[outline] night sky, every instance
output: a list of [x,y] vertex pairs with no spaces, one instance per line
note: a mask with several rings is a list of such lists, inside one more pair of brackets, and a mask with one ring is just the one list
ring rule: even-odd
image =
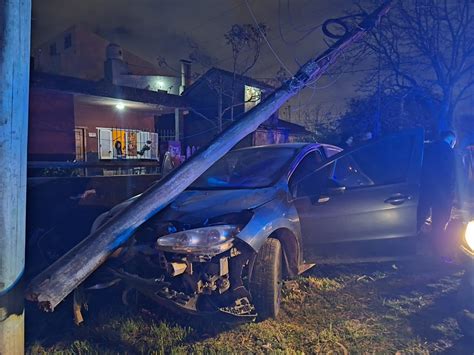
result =
[[[189,43],[193,42],[199,45],[203,54],[213,59],[216,66],[231,70],[232,63],[230,46],[226,46],[223,34],[235,23],[254,23],[244,0],[87,0],[33,0],[32,42],[35,47],[73,24],[81,24],[111,41],[115,41],[129,50],[153,63],[157,63],[157,57],[164,57],[170,65],[178,67],[179,59],[188,57],[191,51]],[[319,53],[326,47],[320,28],[308,31],[328,18],[340,16],[352,7],[352,0],[317,1],[313,0],[247,0],[257,20],[266,23],[269,27],[268,39],[274,51],[287,68],[293,72],[312,55]],[[334,108],[342,110],[344,100],[355,94],[351,83],[355,80],[348,74],[327,77],[317,84],[322,87],[309,95],[308,91],[292,104],[292,121],[297,120],[300,111],[320,103],[325,109]],[[279,61],[265,44],[259,61],[256,66],[249,74],[255,78],[264,78],[273,77],[280,67]]]

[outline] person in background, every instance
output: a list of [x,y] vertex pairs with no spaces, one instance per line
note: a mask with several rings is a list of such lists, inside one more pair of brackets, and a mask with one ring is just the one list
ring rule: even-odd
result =
[[162,170],[162,175],[165,176],[171,172],[174,168],[174,162],[170,151],[166,151],[166,152],[163,159]]
[[452,131],[445,131],[440,134],[440,139],[425,146],[421,177],[421,181],[420,196],[418,210],[418,225],[420,229],[430,215],[431,211],[431,233],[434,239],[435,251],[442,256],[450,256],[445,254],[449,251],[449,243],[444,232],[447,224],[450,220],[452,207],[454,201],[456,181],[456,156],[454,151],[454,147],[456,143],[456,134]]
[[152,142],[153,141],[147,140],[145,144],[143,146],[137,153],[138,155],[143,156],[145,155],[145,152],[151,150],[151,146]]
[[121,159],[123,158],[122,145],[122,144],[118,139],[115,144],[116,157],[117,159]]

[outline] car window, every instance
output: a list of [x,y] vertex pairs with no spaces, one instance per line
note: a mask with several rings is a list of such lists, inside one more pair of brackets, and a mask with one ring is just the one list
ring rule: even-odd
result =
[[195,181],[190,187],[190,189],[232,189],[263,188],[271,185],[282,176],[283,172],[287,170],[289,165],[297,153],[295,149],[287,147],[283,148],[279,147],[264,147],[260,148],[246,149],[232,151],[228,153],[214,164]]
[[367,186],[374,185],[374,182],[367,176],[363,172],[358,165],[351,154],[340,158],[335,163],[335,167],[333,179],[343,186],[348,187],[354,187]]
[[400,135],[369,144],[355,151],[336,160],[336,164],[333,179],[348,188],[362,187],[373,185],[386,185],[405,181],[410,163],[413,144],[413,136],[407,135]]
[[296,168],[291,177],[289,185],[293,193],[297,196],[311,195],[316,188],[318,184],[315,179],[316,168],[322,161],[322,157],[320,151],[314,151],[307,154],[301,161]]

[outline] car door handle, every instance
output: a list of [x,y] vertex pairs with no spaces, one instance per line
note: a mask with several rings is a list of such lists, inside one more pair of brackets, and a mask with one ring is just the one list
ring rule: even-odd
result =
[[327,203],[330,199],[330,197],[328,196],[322,196],[316,197],[318,196],[313,196],[310,198],[311,204],[315,205]]
[[400,205],[404,203],[406,201],[411,199],[411,196],[410,196],[399,194],[392,196],[385,200],[384,202],[389,204],[396,205]]
[[328,196],[321,196],[317,199],[317,203],[325,203],[329,201],[330,199],[330,197]]

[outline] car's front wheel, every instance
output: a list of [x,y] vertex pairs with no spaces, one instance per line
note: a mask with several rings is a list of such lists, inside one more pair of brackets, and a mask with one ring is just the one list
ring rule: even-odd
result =
[[251,277],[250,288],[253,303],[258,314],[258,319],[262,320],[270,318],[274,318],[279,314],[280,307],[282,284],[282,249],[281,244],[278,239],[268,238],[257,254]]

